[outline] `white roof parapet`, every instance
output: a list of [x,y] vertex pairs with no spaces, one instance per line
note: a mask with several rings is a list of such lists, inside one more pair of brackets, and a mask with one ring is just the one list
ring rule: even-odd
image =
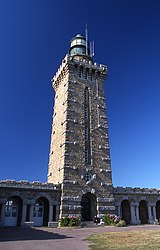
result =
[[124,195],[124,193],[131,194],[160,194],[160,188],[149,188],[133,187],[114,187],[114,194],[119,194],[123,193]]
[[19,181],[11,180],[0,180],[0,187],[9,188],[13,187],[16,188],[21,188],[38,189],[49,189],[51,190],[60,189],[60,185],[56,185],[51,183],[43,182],[36,181],[35,183],[35,181],[31,182],[24,180]]

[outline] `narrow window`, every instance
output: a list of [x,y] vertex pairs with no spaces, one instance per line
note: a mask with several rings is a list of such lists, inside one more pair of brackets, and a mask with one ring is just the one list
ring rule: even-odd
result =
[[89,96],[89,91],[87,86],[84,91],[84,125],[85,139],[84,137],[85,141],[85,164],[91,164],[91,155],[90,138],[90,113]]
[[82,67],[80,67],[78,73],[78,77],[81,78],[83,77],[83,71]]
[[88,139],[88,127],[85,127],[85,141],[89,140]]
[[85,72],[85,79],[88,79],[88,69],[86,69]]
[[93,76],[91,71],[90,76],[90,80],[92,81],[93,80]]
[[88,118],[88,107],[85,107],[84,112],[85,120],[89,119]]
[[86,102],[88,99],[88,89],[86,87],[84,95],[85,99]]
[[88,161],[88,149],[85,149],[85,162],[87,165]]

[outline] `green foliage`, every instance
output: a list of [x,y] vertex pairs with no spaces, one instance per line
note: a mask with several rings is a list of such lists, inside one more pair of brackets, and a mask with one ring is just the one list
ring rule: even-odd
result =
[[69,222],[69,226],[79,226],[80,224],[80,219],[75,217],[73,217],[69,219],[70,221]]
[[60,226],[64,227],[69,225],[69,219],[70,218],[65,217],[61,218],[60,222]]
[[106,226],[107,225],[115,225],[119,223],[120,219],[121,218],[116,215],[105,214],[103,218],[103,220]]
[[60,226],[62,227],[66,227],[66,226],[70,227],[75,226],[79,226],[80,224],[80,218],[75,216],[69,216],[61,218],[60,222]]
[[125,227],[126,226],[126,222],[124,220],[120,220],[116,225],[118,227]]

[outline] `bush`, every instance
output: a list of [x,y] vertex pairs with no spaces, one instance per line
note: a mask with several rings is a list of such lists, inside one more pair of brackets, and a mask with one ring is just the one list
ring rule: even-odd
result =
[[120,220],[116,225],[118,227],[125,227],[126,226],[126,222],[124,220]]
[[69,219],[70,218],[65,217],[61,218],[60,222],[60,226],[64,227],[69,225]]
[[115,225],[119,223],[120,219],[121,218],[116,215],[105,214],[103,218],[103,220],[106,226],[107,225]]
[[61,218],[60,223],[61,228],[62,227],[69,226],[73,227],[71,226],[79,226],[80,224],[80,218],[75,216],[68,216]]

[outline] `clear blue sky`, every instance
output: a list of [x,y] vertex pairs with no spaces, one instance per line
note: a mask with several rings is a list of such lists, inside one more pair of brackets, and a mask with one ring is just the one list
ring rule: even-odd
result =
[[54,95],[50,81],[68,50],[70,39],[78,33],[84,33],[85,23],[88,22],[89,34],[89,39],[95,41],[96,49],[95,62],[108,65],[109,75],[105,85],[107,100],[107,107],[113,175],[113,185],[121,186],[160,187],[160,1],[152,0],[84,0],[80,1],[50,0],[0,0],[0,179],[11,179],[20,180],[24,179],[46,181],[52,119],[53,101]]

